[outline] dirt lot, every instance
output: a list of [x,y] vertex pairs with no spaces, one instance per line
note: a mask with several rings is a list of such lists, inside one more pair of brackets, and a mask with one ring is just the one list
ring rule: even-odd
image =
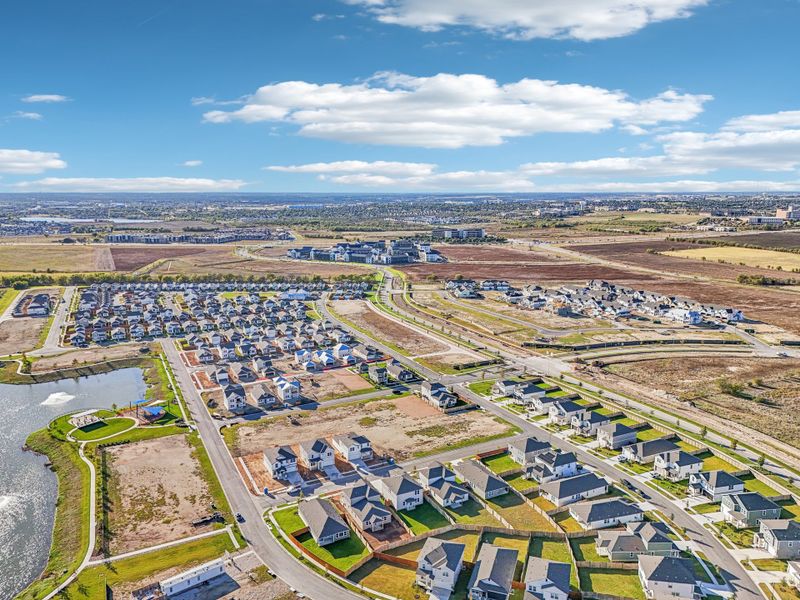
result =
[[544,263],[567,262],[562,258],[540,251],[515,249],[505,245],[495,246],[447,245],[435,246],[448,261],[457,263],[470,262],[509,263],[517,264],[522,263]]
[[335,312],[356,325],[365,329],[379,341],[386,341],[409,354],[417,355],[448,350],[448,346],[436,341],[430,337],[402,325],[379,314],[364,301],[333,301],[332,305]]
[[370,439],[377,454],[387,455],[399,460],[411,458],[415,453],[478,436],[511,433],[508,425],[483,412],[471,411],[447,415],[433,409],[416,395],[401,398],[381,400],[342,405],[310,412],[297,413],[301,425],[293,426],[284,418],[267,419],[254,423],[237,426],[234,431],[233,454],[239,456],[263,451],[266,447],[294,443],[304,440],[343,434],[353,431],[363,434]]
[[[800,413],[796,411],[800,393],[800,359],[768,359],[748,357],[683,357],[608,366],[610,372],[637,383],[665,391],[683,400],[691,400],[700,409],[723,418],[732,420],[797,446],[800,445]],[[721,392],[721,381],[741,385],[742,389],[736,394]]]
[[181,434],[109,448],[111,504],[110,525],[112,536],[110,548],[113,555],[166,542],[209,530],[210,526],[195,528],[190,522],[208,514],[212,500],[186,437]]
[[181,257],[191,255],[201,254],[206,250],[202,246],[193,248],[169,245],[161,246],[138,245],[134,246],[122,246],[112,245],[110,250],[116,270],[121,271],[135,271],[157,260],[174,257]]
[[13,354],[32,350],[36,347],[41,333],[49,320],[45,318],[22,317],[24,318],[13,318],[0,323],[0,355]]
[[295,376],[301,383],[304,396],[318,402],[355,394],[359,392],[370,390],[374,387],[361,376],[345,369],[335,369],[320,373]]
[[[601,265],[569,262],[546,264],[514,264],[470,263],[444,263],[440,264],[422,263],[399,267],[416,281],[432,278],[440,280],[452,279],[460,275],[466,278],[481,279],[503,279],[516,283],[527,284],[532,282],[567,281],[586,281],[594,279],[616,280],[630,278],[632,274],[621,269]],[[648,275],[635,274],[640,279],[651,279]]]
[[0,246],[0,271],[17,272],[29,272],[34,270],[43,272],[49,269],[53,272],[88,272],[113,270],[113,261],[109,261],[106,248],[98,246],[68,245],[53,243],[46,244],[12,244]]
[[76,364],[103,362],[107,360],[130,358],[139,358],[143,355],[138,351],[147,344],[122,345],[66,351],[62,354],[43,357],[33,362],[32,369],[33,373],[49,371],[56,369],[68,368]]

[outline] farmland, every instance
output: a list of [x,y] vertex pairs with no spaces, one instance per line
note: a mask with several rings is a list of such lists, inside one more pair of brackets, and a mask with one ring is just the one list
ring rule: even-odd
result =
[[80,272],[113,271],[115,266],[106,246],[93,246],[52,244],[20,244],[0,246],[0,272],[61,272],[65,273]]
[[112,245],[110,249],[116,270],[121,271],[134,271],[144,267],[158,260],[169,258],[175,258],[201,254],[206,250],[202,247],[164,246],[136,245],[129,246]]
[[[460,275],[466,278],[481,279],[499,278],[514,282],[527,284],[532,281],[584,281],[596,279],[616,280],[630,278],[631,274],[623,269],[601,265],[571,262],[546,264],[528,264],[456,263],[420,264],[404,265],[400,267],[414,282],[432,278],[438,280],[454,279]],[[647,275],[636,275],[640,279],[647,280],[653,278]]]
[[742,248],[730,246],[702,246],[704,247],[664,252],[665,255],[683,258],[696,259],[767,269],[790,271],[800,270],[800,254],[749,248]]

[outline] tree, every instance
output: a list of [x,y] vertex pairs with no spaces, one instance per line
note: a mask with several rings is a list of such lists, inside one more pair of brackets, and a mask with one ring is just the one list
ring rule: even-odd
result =
[[764,464],[766,459],[765,460],[765,456],[762,454],[761,454],[758,459],[757,464],[759,467],[763,467]]
[[708,432],[706,425],[701,428],[700,434],[701,438],[705,438]]
[[731,443],[731,448],[732,450],[736,450],[738,447],[738,442],[735,438]]

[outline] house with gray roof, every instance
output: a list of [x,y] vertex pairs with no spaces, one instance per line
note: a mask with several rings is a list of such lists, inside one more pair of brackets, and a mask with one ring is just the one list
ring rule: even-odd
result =
[[524,467],[533,464],[536,457],[537,456],[548,451],[552,448],[549,443],[540,440],[533,436],[520,439],[509,442],[508,449],[510,457],[517,463]]
[[605,500],[600,500],[592,502],[581,502],[570,505],[569,511],[572,517],[586,530],[592,530],[619,526],[628,523],[642,521],[644,513],[638,506],[616,498]]
[[579,415],[574,415],[571,419],[571,425],[573,429],[577,434],[589,437],[594,437],[599,427],[610,423],[610,418],[596,411],[592,410]]
[[637,440],[637,434],[635,430],[622,423],[611,422],[600,426],[596,429],[596,434],[599,446],[611,449],[616,450],[628,445],[635,444]]
[[680,558],[660,556],[640,555],[638,559],[638,572],[640,581],[647,598],[655,600],[697,600],[702,596],[698,587],[691,560],[684,558]]
[[534,464],[526,468],[525,473],[525,477],[536,481],[540,483],[545,483],[557,479],[575,476],[580,472],[581,468],[577,460],[576,455],[572,452],[561,452],[557,450],[553,450],[537,455],[534,460]]
[[573,418],[583,419],[588,412],[584,406],[580,405],[573,401],[562,399],[550,406],[548,410],[549,418],[551,423],[562,426],[570,426]]
[[421,470],[418,473],[419,480],[432,498],[439,504],[444,507],[458,508],[469,499],[469,494],[467,490],[455,482],[455,473],[440,463],[435,463]]
[[455,471],[469,486],[476,495],[485,500],[497,497],[502,495],[508,493],[509,489],[507,482],[493,474],[483,463],[470,459],[462,462],[455,466]]
[[333,449],[323,438],[318,438],[311,440],[305,440],[299,444],[300,452],[300,459],[304,466],[313,471],[324,471],[326,468],[333,467],[335,463]]
[[759,531],[754,535],[754,547],[763,549],[775,558],[784,560],[800,559],[800,523],[790,519],[779,519],[775,520],[761,519]]
[[380,492],[381,496],[397,510],[412,510],[424,502],[422,487],[406,474],[392,476],[374,480],[375,488]]
[[296,473],[297,469],[297,457],[288,445],[266,448],[263,452],[265,466],[273,479],[286,479],[289,474]]
[[679,447],[672,441],[668,439],[655,439],[638,443],[624,447],[622,451],[622,458],[629,461],[641,464],[648,464],[653,463],[657,455],[679,449]]
[[638,560],[638,556],[644,554],[656,556],[668,556],[679,557],[681,552],[669,536],[669,531],[662,523],[640,522],[642,521],[628,523],[626,531],[614,530],[608,530],[600,531],[596,540],[596,550],[599,555],[608,557],[612,562],[634,562]]
[[351,432],[351,433],[334,436],[332,439],[332,445],[346,460],[351,461],[369,460],[373,458],[373,451],[370,440],[365,436]]
[[691,474],[696,474],[700,472],[703,464],[703,460],[680,449],[662,453],[656,456],[654,462],[653,471],[656,476],[675,482],[687,480]]
[[315,542],[321,547],[350,537],[350,529],[330,502],[319,498],[314,498],[301,503],[298,508],[298,515],[307,526]]
[[342,491],[341,498],[343,506],[362,531],[380,531],[392,521],[392,513],[381,502],[379,493],[365,481],[361,480],[354,485],[346,488]]
[[433,537],[428,537],[417,558],[417,568],[415,582],[421,587],[430,592],[432,597],[441,598],[447,598],[454,589],[463,566],[464,544],[448,541]]
[[729,523],[738,528],[751,528],[759,526],[761,521],[779,519],[782,511],[780,506],[756,492],[746,492],[746,493],[726,495],[722,498],[721,508],[724,521]]
[[539,494],[559,508],[563,506],[605,494],[608,490],[608,482],[593,473],[589,472],[573,477],[554,480],[541,485]]
[[689,477],[689,495],[704,495],[714,502],[718,502],[726,495],[744,493],[745,484],[741,479],[721,470],[693,473]]
[[535,557],[529,557],[524,576],[525,589],[524,600],[567,600],[570,590],[570,577],[571,565],[567,563],[557,562]]
[[507,600],[512,592],[512,584],[517,562],[518,550],[495,546],[487,543],[481,546],[468,585],[469,600]]

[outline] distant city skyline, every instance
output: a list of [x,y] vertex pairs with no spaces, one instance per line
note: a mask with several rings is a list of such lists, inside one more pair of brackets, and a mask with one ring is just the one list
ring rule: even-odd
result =
[[795,64],[800,48],[795,29],[800,19],[800,3],[789,0],[597,0],[468,2],[455,0],[243,0],[233,3],[144,1],[128,4],[38,1],[8,5],[0,26],[0,47],[4,59],[0,99],[0,193],[29,192],[466,192],[751,192],[800,190],[800,78]]

